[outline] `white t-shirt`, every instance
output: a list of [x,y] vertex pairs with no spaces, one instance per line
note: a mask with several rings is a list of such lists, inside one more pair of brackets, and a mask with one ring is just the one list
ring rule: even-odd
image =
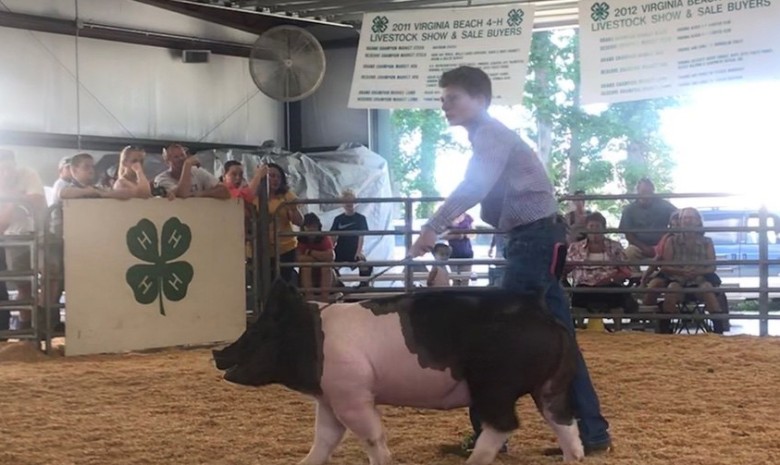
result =
[[[213,188],[218,185],[219,180],[205,169],[193,166],[191,169],[191,185],[190,192],[192,193],[204,191]],[[173,177],[170,170],[166,170],[155,177],[154,182],[156,186],[165,188],[167,192],[173,191],[179,185],[179,179]]]
[[[13,185],[9,186],[5,189],[0,190],[0,196],[5,197],[16,197],[34,195],[39,195],[45,199],[45,192],[43,184],[37,172],[27,167],[16,167],[17,173]],[[22,207],[15,207],[10,225],[3,234],[10,235],[14,235],[26,233],[33,231],[34,225],[34,217]]]

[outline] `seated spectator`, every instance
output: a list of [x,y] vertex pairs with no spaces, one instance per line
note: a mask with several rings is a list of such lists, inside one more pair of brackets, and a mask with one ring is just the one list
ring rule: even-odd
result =
[[[300,227],[303,225],[303,217],[297,205],[288,203],[298,198],[289,188],[286,174],[280,165],[273,163],[268,163],[266,169],[266,182],[262,182],[257,192],[260,201],[267,201],[268,211],[272,218],[271,228],[268,233],[270,244],[270,253],[274,254],[276,249],[275,242],[278,233],[288,233],[293,231],[293,225]],[[291,263],[296,261],[297,240],[295,236],[279,237],[279,263]],[[288,282],[294,283],[295,270],[291,267],[281,267],[281,277]],[[275,257],[272,257],[272,269],[275,269]]]
[[[351,267],[353,271],[357,265],[360,277],[367,277],[371,276],[373,269],[369,266],[361,266],[360,263],[367,261],[363,251],[364,236],[358,235],[341,235],[337,234],[331,237],[335,244],[335,262],[346,262],[357,264]],[[342,194],[344,213],[335,217],[331,226],[330,231],[368,231],[368,226],[366,217],[356,211],[354,200],[356,198],[353,190],[347,189]],[[359,287],[363,287],[369,284],[362,280]],[[338,270],[335,270],[338,276]]]
[[[450,287],[451,283],[449,273],[448,265],[443,264],[433,266],[427,279],[427,287]],[[435,260],[440,261],[446,261],[450,258],[452,250],[451,247],[443,243],[437,243],[432,250]]]
[[114,182],[113,187],[114,191],[118,191],[127,192],[130,198],[140,198],[144,199],[152,197],[151,188],[151,184],[145,175],[143,166],[144,164],[145,152],[143,148],[132,146],[127,146],[120,153],[118,173],[118,179]]
[[[297,262],[333,262],[335,257],[334,248],[329,236],[304,236],[298,238],[297,255]],[[314,300],[312,288],[316,286],[320,288],[320,301],[328,302],[329,290],[332,284],[332,269],[328,267],[320,267],[314,268],[303,265],[300,270],[301,278],[301,285],[304,289],[306,300]],[[322,231],[322,225],[318,216],[313,213],[308,213],[304,216],[302,230],[308,232]]]
[[[455,219],[444,236],[450,247],[451,252],[449,258],[458,259],[474,259],[473,249],[470,235],[462,232],[473,229],[473,218],[465,212]],[[468,286],[470,277],[460,277],[464,274],[470,274],[472,269],[472,264],[453,264],[452,269],[460,276],[452,280],[455,286]]]
[[[643,273],[639,285],[644,286],[653,278],[655,277],[659,268],[657,264],[652,264]],[[670,232],[665,234],[658,243],[655,248],[656,251],[654,259],[655,261],[659,261],[662,259],[664,247],[666,243],[674,233]],[[669,222],[669,229],[676,229],[680,227],[679,216],[679,210],[672,213]],[[656,305],[656,300],[652,297],[648,295],[645,299],[645,305]]]
[[[568,262],[565,270],[571,274],[573,288],[626,288],[625,281],[632,273],[627,266],[605,265],[590,265],[580,266],[575,263],[584,261],[595,262],[625,261],[626,257],[623,248],[619,242],[606,238],[603,233],[607,226],[606,220],[601,213],[595,212],[588,215],[585,223],[587,232],[586,238],[570,244],[568,251]],[[627,313],[633,313],[637,311],[639,305],[630,293],[594,293],[574,292],[572,296],[572,306],[584,308],[591,310],[609,310],[621,308]]]
[[[696,288],[701,290],[693,295],[705,304],[706,310],[711,313],[722,313],[721,307],[714,288],[720,285],[720,279],[715,273],[716,265],[699,265],[694,262],[715,261],[715,254],[713,242],[700,229],[703,225],[700,213],[694,208],[685,208],[680,211],[680,228],[691,228],[690,231],[674,234],[665,242],[660,263],[660,272],[649,284],[649,288],[664,288],[677,291],[687,288]],[[677,313],[677,303],[685,299],[686,294],[675,292],[669,292],[664,295],[662,311],[668,313]],[[723,320],[713,320],[714,333],[723,334]],[[661,332],[670,332],[671,328],[669,320],[660,320]],[[664,262],[690,262],[690,265],[665,265]]]
[[[568,243],[584,240],[587,236],[586,227],[586,220],[591,211],[585,209],[585,200],[571,200],[571,210],[565,215],[566,223],[568,226],[568,232],[567,239]],[[573,195],[578,196],[586,195],[584,190],[576,190]]]
[[[6,202],[0,203],[0,233],[7,235],[23,235],[35,232],[36,218],[42,218],[46,209],[46,201],[44,187],[37,172],[27,167],[17,165],[14,152],[6,149],[0,149],[0,198],[9,198],[23,200],[24,204],[17,202]],[[30,271],[32,267],[31,251],[29,246],[6,246],[5,251],[7,266],[9,271]],[[17,292],[16,300],[23,301],[32,301],[33,297],[31,283],[27,281],[15,281]],[[27,329],[31,327],[31,313],[27,310],[21,310],[17,329]]]
[[169,199],[178,198],[201,197],[207,197],[221,199],[230,199],[230,193],[224,184],[220,183],[218,179],[200,166],[200,162],[194,155],[188,156],[186,148],[179,144],[170,144],[163,152],[163,158],[170,168],[156,176],[154,182],[156,186],[164,188]]
[[[639,198],[624,208],[621,217],[619,228],[624,229],[659,229],[658,232],[627,232],[625,236],[629,244],[625,252],[628,259],[632,261],[648,259],[655,257],[656,253],[655,247],[660,241],[664,234],[660,229],[665,229],[673,212],[677,210],[671,203],[654,195],[655,191],[654,184],[648,178],[643,178],[638,182],[636,190]],[[633,265],[634,272],[639,272],[639,266]]]

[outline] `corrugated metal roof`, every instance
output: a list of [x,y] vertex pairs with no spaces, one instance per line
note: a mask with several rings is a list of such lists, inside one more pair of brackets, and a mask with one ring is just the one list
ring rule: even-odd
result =
[[304,27],[315,35],[326,46],[330,43],[356,43],[363,14],[372,12],[393,11],[413,9],[448,8],[518,4],[535,4],[537,9],[534,26],[538,29],[570,26],[577,25],[578,3],[574,0],[538,0],[534,2],[522,2],[501,0],[279,0],[135,0],[141,2],[197,17],[201,19],[259,34],[271,27],[281,24],[292,24]]

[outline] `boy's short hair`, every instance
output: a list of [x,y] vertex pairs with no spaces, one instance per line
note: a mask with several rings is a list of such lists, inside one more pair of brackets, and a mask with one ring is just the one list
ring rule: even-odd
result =
[[303,226],[317,226],[321,231],[322,225],[321,221],[318,216],[314,213],[306,213],[303,218]]
[[450,86],[454,86],[459,87],[466,91],[471,97],[481,96],[485,97],[487,105],[490,105],[492,98],[492,86],[490,78],[485,72],[478,68],[466,66],[461,66],[443,73],[439,81],[439,87],[444,88]]
[[74,167],[78,167],[79,166],[87,160],[94,160],[94,159],[90,154],[86,153],[80,153],[78,154],[73,156],[70,160],[70,165]]

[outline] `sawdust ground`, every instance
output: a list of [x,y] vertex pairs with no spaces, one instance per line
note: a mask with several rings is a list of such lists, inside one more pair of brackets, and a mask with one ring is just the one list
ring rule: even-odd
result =
[[[31,345],[0,344],[0,464],[18,465],[231,464],[271,465],[296,463],[307,454],[313,434],[313,402],[308,398],[280,387],[253,389],[226,384],[211,363],[209,350],[171,350],[154,353],[66,358],[36,354]],[[771,338],[700,336],[683,337],[633,333],[597,334],[586,332],[578,336],[602,401],[604,413],[611,422],[616,449],[608,458],[588,458],[587,464],[780,464],[780,404],[775,400],[780,383],[780,341]],[[382,407],[384,421],[397,464],[463,464],[464,458],[441,451],[443,447],[454,445],[469,431],[466,410],[444,412]],[[510,453],[499,458],[497,464],[555,464],[561,460],[540,455],[543,448],[554,445],[554,437],[526,398],[517,404],[522,426],[511,438]],[[349,435],[333,456],[331,464],[348,465],[369,463],[355,438]]]

